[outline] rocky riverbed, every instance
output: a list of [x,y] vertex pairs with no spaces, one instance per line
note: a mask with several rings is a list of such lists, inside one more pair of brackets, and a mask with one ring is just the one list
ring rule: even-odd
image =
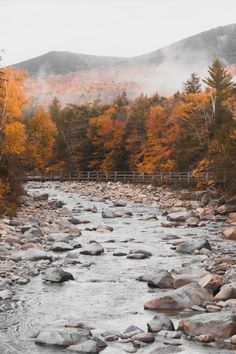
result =
[[236,197],[225,201],[212,191],[193,192],[185,191],[174,192],[166,189],[149,186],[136,186],[117,183],[31,183],[26,186],[27,196],[22,197],[22,206],[15,218],[4,218],[0,222],[0,354],[21,354],[91,353],[117,354],[128,353],[164,354],[181,352],[185,354],[214,353],[224,354],[236,352],[236,266],[235,262],[236,248]]

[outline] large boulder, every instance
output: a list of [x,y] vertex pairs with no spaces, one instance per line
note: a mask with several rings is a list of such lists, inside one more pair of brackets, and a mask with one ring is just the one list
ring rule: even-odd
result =
[[176,252],[180,253],[189,254],[193,253],[196,250],[200,250],[203,248],[211,250],[211,248],[210,244],[208,240],[192,240],[190,241],[184,241],[179,244],[176,248]]
[[224,238],[227,239],[232,240],[236,240],[236,226],[231,226],[233,227],[229,227],[225,229],[224,229],[222,233]]
[[233,283],[226,284],[221,287],[219,292],[215,295],[214,300],[217,301],[222,301],[230,299],[236,299],[236,282],[231,282]]
[[100,255],[103,253],[104,253],[104,249],[102,245],[101,244],[97,242],[94,242],[86,246],[81,249],[80,253],[84,255],[93,255],[91,256]]
[[159,313],[158,315],[154,316],[154,317],[151,321],[147,323],[148,331],[149,332],[158,332],[162,330],[174,331],[175,330],[173,322],[164,314]]
[[63,270],[62,268],[52,268],[47,270],[46,270],[45,274],[42,276],[43,280],[59,283],[64,282],[70,280],[74,280],[74,278],[72,274]]
[[72,328],[65,328],[67,329],[61,328],[63,329],[45,329],[39,332],[36,338],[35,337],[35,342],[36,344],[47,345],[52,345],[62,347],[67,347],[76,344],[80,343],[89,339],[92,333],[88,330],[80,330]]
[[191,307],[196,305],[200,306],[204,306],[208,302],[212,302],[212,296],[204,289],[197,283],[192,283],[184,286],[180,288],[174,290],[170,290],[159,296],[152,299],[145,303],[144,308],[152,310],[160,310],[175,309],[179,310],[187,308],[191,308]]
[[226,338],[230,337],[236,333],[236,315],[228,311],[223,311],[219,312],[199,314],[186,319],[180,321],[179,325],[179,329],[183,331],[186,334],[190,336],[197,336],[205,334],[210,334],[216,337],[221,338]]

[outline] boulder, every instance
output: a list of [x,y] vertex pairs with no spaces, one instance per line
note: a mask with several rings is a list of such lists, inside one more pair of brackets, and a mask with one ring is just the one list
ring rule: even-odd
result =
[[96,227],[96,231],[99,232],[111,232],[113,231],[113,227],[106,225],[99,225]]
[[131,254],[127,255],[127,258],[130,259],[144,259],[149,258],[148,256],[142,253],[133,253],[135,254]]
[[104,210],[106,211],[102,211],[102,218],[114,218],[115,217],[115,213],[113,211],[109,210]]
[[198,314],[180,321],[179,325],[179,329],[181,330],[186,334],[190,336],[197,336],[205,334],[209,334],[217,338],[226,338],[230,337],[236,333],[236,315],[235,315],[228,311],[222,311],[220,312],[210,313]]
[[233,226],[231,227],[227,227],[229,228],[224,229],[222,233],[224,238],[230,240],[236,240],[236,225],[235,227]]
[[43,250],[35,248],[31,248],[24,252],[23,253],[21,257],[22,260],[31,261],[48,260],[52,260],[52,254]]
[[104,249],[102,245],[101,244],[97,242],[94,242],[86,246],[81,249],[80,253],[84,255],[93,255],[91,256],[100,255],[103,253],[104,253]]
[[217,290],[224,284],[222,277],[216,274],[208,273],[200,278],[198,281],[199,285],[206,289],[213,294]]
[[154,288],[154,287],[163,289],[172,288],[173,286],[173,278],[169,272],[164,270],[165,271],[160,271],[158,275],[158,273],[154,273],[141,276],[137,278],[137,280],[142,281],[144,281],[148,283],[148,286]]
[[90,339],[78,344],[76,344],[68,347],[67,350],[70,352],[81,354],[97,354],[99,353],[101,349],[98,344],[95,340]]
[[149,332],[158,332],[162,330],[174,331],[175,330],[173,322],[164,314],[159,313],[158,315],[154,316],[154,317],[151,321],[147,323],[148,331]]
[[212,302],[212,296],[204,289],[197,283],[191,283],[177,289],[168,291],[158,297],[152,299],[145,303],[144,308],[152,310],[161,310],[174,309],[179,310],[187,308],[190,308],[195,305],[204,306],[208,302]]
[[196,250],[200,250],[203,248],[207,248],[205,249],[211,250],[211,248],[210,244],[208,240],[192,240],[190,241],[184,241],[177,246],[176,251],[176,252],[180,253],[189,254],[193,253]]
[[74,278],[72,274],[63,270],[62,268],[53,268],[46,270],[44,276],[43,274],[42,279],[48,281],[52,282],[61,283],[70,280],[74,280]]
[[143,249],[140,249],[136,250],[132,250],[131,249],[130,254],[135,254],[139,253],[137,254],[142,254],[148,257],[151,257],[152,255],[153,254],[149,251]]
[[236,223],[236,212],[232,213],[230,213],[227,219],[227,223],[231,224]]
[[153,334],[151,333],[138,333],[140,334],[136,334],[131,337],[131,341],[139,341],[145,343],[151,343],[155,341],[155,338]]
[[55,242],[51,247],[51,251],[58,252],[68,251],[73,250],[73,248],[70,244],[63,242]]
[[231,282],[233,283],[226,284],[221,287],[219,292],[215,295],[214,300],[217,301],[222,301],[230,299],[235,299],[236,297],[236,282]]
[[120,200],[119,201],[115,201],[113,204],[114,207],[124,207],[128,204],[124,201]]
[[76,344],[80,343],[89,339],[91,335],[91,332],[87,330],[80,330],[72,328],[65,328],[67,329],[61,328],[63,329],[45,329],[39,332],[36,338],[35,337],[35,342],[36,344],[47,345],[52,345],[62,347],[67,347]]
[[171,221],[172,222],[184,222],[193,215],[189,212],[187,211],[183,211],[181,212],[177,212],[171,213],[167,215],[167,220]]

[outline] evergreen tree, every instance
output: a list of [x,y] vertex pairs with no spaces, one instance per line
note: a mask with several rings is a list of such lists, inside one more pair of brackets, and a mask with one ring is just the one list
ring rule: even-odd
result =
[[184,82],[183,84],[183,88],[184,92],[189,93],[196,93],[201,92],[201,87],[200,78],[196,73],[192,73],[189,79]]
[[226,112],[224,108],[223,103],[232,93],[236,88],[235,84],[232,80],[232,76],[224,67],[220,60],[216,59],[210,67],[209,66],[208,73],[209,75],[202,81],[207,85],[214,90],[212,97],[212,101],[214,116],[214,125],[219,126],[224,121],[224,117],[227,112]]

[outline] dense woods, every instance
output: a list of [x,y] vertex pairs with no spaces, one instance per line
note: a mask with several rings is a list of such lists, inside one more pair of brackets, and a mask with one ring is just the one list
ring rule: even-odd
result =
[[232,77],[219,60],[215,60],[209,69],[207,77],[203,79],[204,89],[198,76],[195,72],[183,84],[181,91],[168,98],[156,94],[150,97],[142,94],[131,102],[124,91],[110,104],[103,103],[99,100],[80,105],[70,104],[62,106],[56,97],[48,107],[35,107],[32,102],[27,102],[23,89],[26,74],[22,71],[14,69],[2,69],[0,75],[0,212],[16,210],[20,181],[26,171],[34,172],[88,170],[132,170],[150,172],[163,170],[192,171],[211,171],[213,175],[226,177],[228,188],[232,190],[235,186],[236,170],[236,90]]

